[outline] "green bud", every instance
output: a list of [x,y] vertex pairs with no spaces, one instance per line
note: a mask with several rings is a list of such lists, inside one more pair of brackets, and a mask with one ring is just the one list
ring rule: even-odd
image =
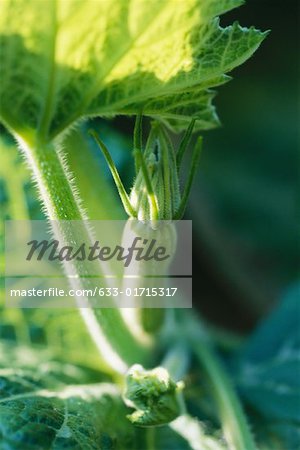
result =
[[[129,219],[124,230],[122,241],[122,246],[125,248],[128,242],[133,242],[136,237],[149,241],[155,240],[158,246],[166,247],[167,253],[174,256],[177,244],[177,236],[176,229],[173,223],[163,221],[158,223],[154,230],[149,223],[143,223],[139,220]],[[153,287],[157,287],[157,276],[164,276],[167,278],[161,278],[159,287],[168,286],[168,269],[171,262],[170,258],[160,264],[159,274],[156,260],[146,262],[142,261],[132,261],[130,268],[130,273],[134,273],[137,277],[135,287],[145,287],[145,276],[147,276],[147,287],[151,288],[151,282]],[[151,308],[141,307],[138,312],[144,330],[149,333],[154,333],[158,331],[163,323],[165,315],[165,310],[161,308]],[[126,291],[127,274],[125,269],[125,285],[122,290]],[[138,305],[140,307],[143,301],[140,297]],[[148,277],[153,275],[153,279]]]
[[[176,158],[173,146],[164,129],[158,124],[152,124],[151,130],[144,154],[143,155],[144,161],[158,209],[158,216],[155,220],[172,220],[175,216],[180,204],[180,195],[178,173],[176,162]],[[145,174],[142,167],[140,167],[134,184],[130,194],[130,201],[134,210],[137,212],[137,218],[141,221],[148,221],[153,220],[153,213],[151,203],[149,200],[149,190],[145,178]]]
[[140,114],[137,118],[134,134],[134,149],[136,177],[129,197],[126,191],[115,165],[107,148],[94,131],[90,132],[101,149],[109,167],[125,210],[130,217],[135,218],[143,222],[150,221],[154,230],[158,221],[169,221],[181,219],[184,213],[191,187],[196,171],[202,146],[202,138],[198,137],[192,156],[191,167],[183,194],[180,193],[178,176],[182,159],[190,141],[195,121],[192,119],[176,154],[167,133],[161,125],[157,123],[152,124],[145,151],[142,151],[142,126]]
[[166,424],[177,418],[180,414],[180,402],[177,394],[183,390],[183,382],[174,383],[166,369],[162,367],[158,367],[152,370],[145,370],[141,365],[135,364],[129,371],[126,378],[126,382],[125,401],[127,405],[136,409],[136,411],[127,416],[132,423],[140,427],[157,426]]

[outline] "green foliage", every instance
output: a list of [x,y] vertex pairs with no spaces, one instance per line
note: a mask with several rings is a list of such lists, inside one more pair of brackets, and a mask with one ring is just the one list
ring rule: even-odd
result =
[[[40,351],[37,355],[25,347],[19,347],[16,352],[13,347],[7,348],[1,346],[1,354],[7,357],[14,356],[13,368],[6,368],[0,369],[0,418],[0,450],[63,449],[69,448],[73,449],[108,450],[114,448],[122,449],[135,448],[132,430],[127,425],[125,416],[126,410],[116,385],[108,383],[91,383],[85,371],[68,363],[61,363],[49,360],[49,354],[44,356]],[[5,366],[10,359],[2,359],[1,364]],[[81,384],[88,381],[90,384]]]
[[266,35],[254,29],[242,28],[237,24],[222,29],[215,17],[239,5],[241,0],[191,0],[177,2],[175,9],[173,0],[144,2],[140,0],[124,1],[107,0],[65,1],[44,0],[44,7],[40,8],[39,0],[23,0],[16,2],[7,0],[1,4],[0,31],[1,35],[1,116],[6,125],[29,141],[36,133],[44,139],[52,139],[82,117],[95,116],[110,117],[117,114],[135,114],[143,109],[144,114],[161,119],[176,128],[188,124],[192,115],[198,118],[198,128],[208,129],[219,123],[211,102],[213,95],[209,88],[220,85],[228,79],[223,75],[249,58]]
[[[174,11],[172,0],[162,2],[158,0],[148,3],[138,0],[129,2],[118,1],[61,1],[47,0],[47,8],[40,9],[38,0],[15,2],[8,0],[3,2],[0,23],[2,57],[1,72],[1,119],[16,137],[29,162],[40,192],[45,212],[50,219],[62,220],[84,220],[86,216],[71,175],[64,163],[64,154],[55,138],[81,118],[93,115],[109,117],[118,114],[138,114],[142,108],[144,113],[165,121],[170,119],[178,125],[187,115],[197,117],[201,128],[202,115],[189,110],[189,105],[205,97],[205,102],[201,101],[199,111],[210,109],[209,123],[203,124],[202,129],[215,125],[215,114],[210,104],[211,94],[207,89],[225,81],[224,74],[250,57],[266,35],[254,29],[243,29],[236,24],[224,29],[220,28],[216,16],[240,4],[240,1],[191,0],[179,3]],[[99,349],[108,348],[115,370],[122,371],[132,362],[132,352],[143,362],[147,361],[146,348],[132,336],[118,311],[104,311],[98,310],[82,312],[87,323],[97,323],[93,335]],[[62,234],[64,240],[76,240],[76,236]],[[162,105],[166,100],[171,107],[172,115]],[[84,236],[89,237],[89,231],[84,224]],[[148,111],[150,101],[152,112]]]
[[280,438],[289,450],[297,448],[300,436],[300,380],[299,376],[300,370],[299,348],[300,342],[300,308],[299,304],[300,286],[298,283],[286,293],[276,310],[272,313],[270,317],[261,324],[242,349],[237,364],[237,382],[242,395],[253,411],[265,419],[261,432],[263,436],[269,433],[273,438],[275,442]]
[[[40,0],[6,0],[1,2],[0,31],[1,36],[0,109],[1,121],[17,140],[28,161],[38,187],[45,213],[50,219],[81,220],[87,217],[100,218],[118,217],[120,210],[113,200],[112,189],[98,170],[88,141],[80,130],[72,131],[72,126],[81,119],[93,116],[108,118],[118,115],[147,115],[176,131],[184,129],[196,118],[196,128],[203,130],[215,127],[219,122],[212,101],[215,94],[211,89],[226,82],[229,78],[226,74],[250,57],[267,35],[253,28],[242,28],[237,23],[225,28],[220,27],[218,16],[240,5],[242,0],[194,0],[178,1],[174,9],[174,0],[118,0],[44,0],[42,7]],[[182,393],[182,384],[172,381],[168,372],[160,367],[149,371],[136,364],[128,373],[125,402],[137,410],[129,415],[121,394],[125,372],[133,362],[157,366],[157,356],[173,345],[174,332],[166,329],[162,341],[156,339],[154,348],[146,346],[139,333],[131,329],[118,310],[86,309],[83,313],[93,341],[87,334],[75,310],[64,313],[53,311],[1,311],[1,339],[8,342],[0,346],[0,450],[65,449],[199,450],[220,449],[249,450],[255,447],[254,439],[248,429],[243,409],[226,373],[215,355],[213,345],[208,345],[206,333],[185,314],[185,320],[173,323],[176,333],[197,359],[197,373],[205,374],[216,411],[212,429],[207,430],[198,419],[187,412]],[[23,218],[29,213],[25,204],[24,185],[28,179],[28,172],[20,168],[11,145],[1,142],[3,153],[0,177],[8,196],[3,217]],[[280,390],[272,387],[255,405],[260,415],[270,414],[286,436],[297,422],[295,402],[298,397],[286,396],[290,408],[283,417],[277,405]],[[160,178],[165,190],[162,202],[168,213],[177,209],[169,195],[178,189],[177,172]],[[250,400],[242,377],[247,354],[247,350],[239,361],[241,393],[250,404],[260,386],[253,386]],[[278,379],[284,378],[286,388],[289,382],[287,368],[295,368],[295,360],[289,360],[287,366],[276,367]],[[76,236],[65,234],[63,240],[76,240]],[[200,413],[204,415],[200,399],[196,399]],[[175,158],[173,154],[170,170],[175,170]],[[176,165],[181,162],[182,150],[176,158]],[[268,368],[263,368],[263,375],[271,376]],[[104,363],[98,353],[106,354]],[[169,193],[172,175],[175,181]],[[90,231],[83,225],[85,237]],[[208,389],[204,382],[200,388]]]

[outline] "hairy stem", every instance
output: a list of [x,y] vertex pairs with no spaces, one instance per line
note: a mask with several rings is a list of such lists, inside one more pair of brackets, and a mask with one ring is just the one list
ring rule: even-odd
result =
[[[80,205],[80,200],[72,183],[65,163],[62,156],[53,143],[37,142],[29,144],[18,138],[21,147],[28,161],[37,184],[41,199],[48,217],[52,221],[80,221],[80,235],[86,242],[90,242],[91,234],[83,210]],[[80,311],[90,333],[103,357],[112,369],[121,372],[126,371],[129,365],[137,361],[145,363],[147,351],[133,336],[121,317],[119,310],[115,309],[87,308],[80,308]],[[54,233],[58,234],[62,242],[76,241],[78,237],[73,235],[74,227],[57,226],[51,221]],[[85,289],[90,283],[89,278],[76,278],[76,289],[80,284],[80,288]],[[74,278],[70,278],[70,283],[74,283]]]

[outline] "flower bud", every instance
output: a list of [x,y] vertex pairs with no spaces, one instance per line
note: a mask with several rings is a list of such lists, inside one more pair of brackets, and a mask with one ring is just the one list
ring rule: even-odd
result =
[[[180,203],[180,194],[178,176],[175,153],[172,144],[163,128],[157,124],[152,124],[152,127],[143,157],[151,184],[158,211],[158,215],[157,220],[173,220]],[[140,167],[130,194],[130,201],[134,210],[136,211],[138,220],[143,222],[153,220],[153,215],[152,206],[149,197],[149,192],[142,167]]]

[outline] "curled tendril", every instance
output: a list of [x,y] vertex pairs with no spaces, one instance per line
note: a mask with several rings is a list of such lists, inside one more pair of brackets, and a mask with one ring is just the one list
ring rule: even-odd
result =
[[179,394],[182,390],[184,386],[182,381],[176,383],[171,378],[166,368],[160,367],[150,370],[145,370],[141,365],[135,364],[128,372],[126,379],[126,388],[124,396],[126,404],[131,407],[137,409],[126,417],[135,425],[143,427],[158,426],[166,424],[177,418],[181,412]]

